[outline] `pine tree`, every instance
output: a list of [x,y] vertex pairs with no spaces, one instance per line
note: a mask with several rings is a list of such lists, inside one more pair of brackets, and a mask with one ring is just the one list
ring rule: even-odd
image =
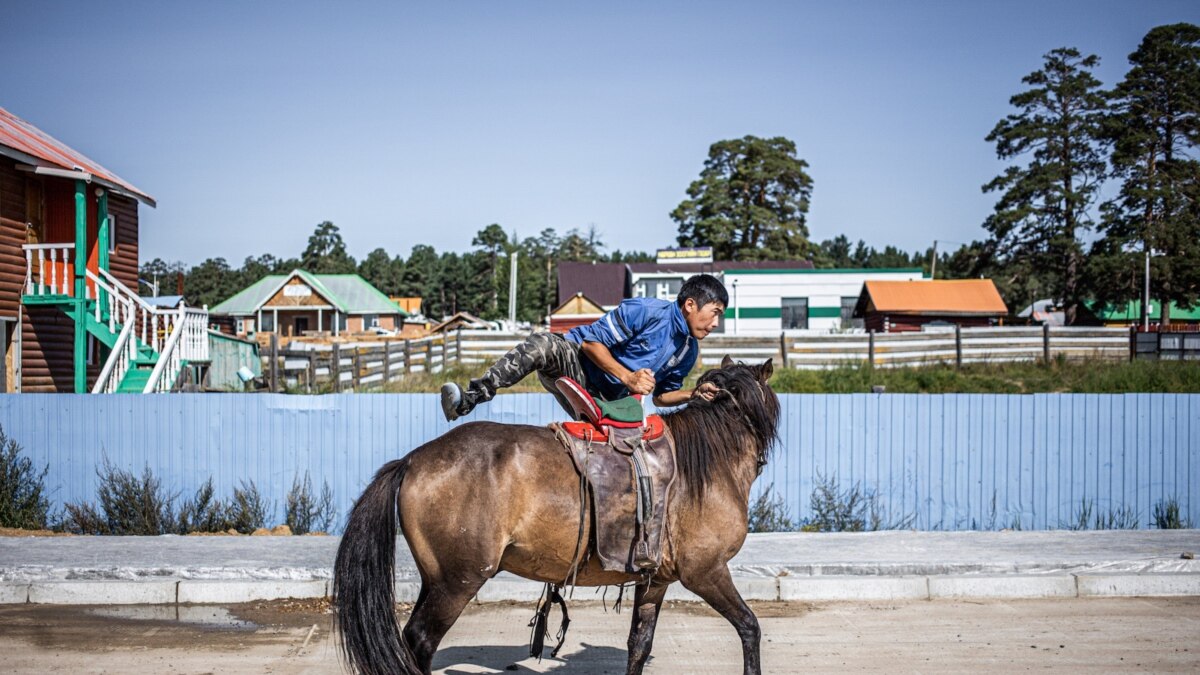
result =
[[1104,204],[1100,229],[1104,236],[1093,247],[1091,276],[1100,299],[1118,305],[1142,295],[1144,256],[1151,251],[1151,295],[1161,303],[1163,324],[1169,325],[1171,302],[1190,307],[1200,303],[1200,163],[1194,157],[1200,138],[1200,27],[1188,23],[1154,27],[1130,56],[1131,69],[1113,91],[1113,110],[1105,127],[1113,144],[1112,169],[1122,183],[1118,197]]
[[347,252],[346,247],[338,227],[330,221],[324,221],[318,225],[309,239],[301,258],[301,264],[306,271],[319,274],[348,274],[355,273],[357,267],[354,260]]
[[986,139],[995,143],[999,159],[1027,158],[1024,166],[1009,166],[1004,173],[982,187],[984,191],[1001,193],[994,212],[983,224],[1003,261],[1049,271],[1047,287],[1038,290],[1064,303],[1067,322],[1074,324],[1081,296],[1082,248],[1079,237],[1092,225],[1090,212],[1105,174],[1105,162],[1100,146],[1101,126],[1106,105],[1100,82],[1090,73],[1100,62],[1095,55],[1083,56],[1073,48],[1058,48],[1045,55],[1043,67],[1021,79],[1031,88],[1012,97],[1009,102],[1019,110],[998,123]]
[[716,260],[769,259],[802,259],[811,254],[806,218],[811,196],[813,181],[806,171],[808,164],[796,156],[795,142],[783,137],[764,139],[752,136],[739,139],[719,141],[711,146],[699,179],[691,183],[687,191],[688,197],[670,215],[678,224],[678,243],[682,246],[713,246]]

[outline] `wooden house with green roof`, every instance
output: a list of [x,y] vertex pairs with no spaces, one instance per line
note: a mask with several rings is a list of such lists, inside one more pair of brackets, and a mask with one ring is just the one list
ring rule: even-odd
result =
[[314,332],[336,336],[368,333],[379,329],[394,331],[401,329],[403,318],[409,315],[379,290],[357,274],[316,274],[297,269],[286,275],[269,275],[209,310],[216,319],[229,319],[235,334],[275,333],[282,337],[297,337]]

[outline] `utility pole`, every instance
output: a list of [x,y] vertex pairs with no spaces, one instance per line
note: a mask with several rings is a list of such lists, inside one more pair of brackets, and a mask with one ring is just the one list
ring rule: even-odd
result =
[[934,239],[933,242],[933,246],[931,262],[931,272],[930,276],[931,280],[936,279],[937,250],[938,240]]
[[1144,240],[1144,293],[1142,305],[1143,325],[1143,330],[1147,332],[1149,327],[1150,307],[1150,249],[1147,241]]
[[515,325],[516,319],[516,310],[517,304],[516,300],[517,288],[518,252],[514,250],[510,255],[511,265],[510,272],[509,309],[509,322]]
[[735,278],[732,283],[733,293],[734,297],[733,304],[734,313],[733,318],[733,334],[737,336],[739,327],[738,324],[739,313],[738,296],[738,282]]

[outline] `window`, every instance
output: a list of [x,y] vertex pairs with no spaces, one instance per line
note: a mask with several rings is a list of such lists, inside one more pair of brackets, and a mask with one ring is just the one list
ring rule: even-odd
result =
[[655,297],[659,299],[673,301],[677,296],[683,280],[676,278],[672,279],[661,279],[656,282],[656,293]]
[[843,296],[841,299],[841,329],[856,328],[864,328],[864,319],[860,318],[853,318],[854,310],[858,300],[858,296]]
[[633,297],[638,298],[642,298],[646,297],[647,282],[643,281],[639,281],[638,283],[634,284],[633,291]]
[[781,298],[781,318],[783,330],[804,329],[808,329],[808,320],[809,316],[808,307],[808,298]]
[[376,314],[365,314],[362,318],[364,330],[367,329],[377,327],[379,326],[379,316]]
[[117,246],[117,220],[115,214],[108,214],[108,247],[109,253],[115,253]]
[[272,313],[262,313],[261,331],[266,332],[274,332],[275,328],[274,321],[274,317]]

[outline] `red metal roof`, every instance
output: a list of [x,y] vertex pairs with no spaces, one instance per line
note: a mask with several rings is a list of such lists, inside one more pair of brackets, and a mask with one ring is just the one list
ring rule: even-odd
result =
[[0,107],[0,147],[16,151],[7,153],[0,149],[0,153],[29,164],[87,174],[90,176],[82,176],[126,193],[154,207],[156,200],[102,166],[42,131],[30,123]]

